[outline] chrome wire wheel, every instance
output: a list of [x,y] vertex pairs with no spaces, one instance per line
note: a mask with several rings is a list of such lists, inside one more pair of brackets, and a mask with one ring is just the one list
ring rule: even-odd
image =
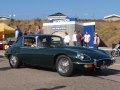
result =
[[13,66],[15,66],[17,62],[17,60],[15,56],[11,56],[10,60],[10,64]]
[[16,56],[12,55],[11,56],[9,59],[9,63],[12,68],[17,68],[22,64],[18,59]]
[[70,67],[70,65],[68,59],[65,58],[61,58],[58,64],[58,70],[63,73],[69,72],[68,71]]
[[59,74],[63,76],[71,76],[73,72],[73,64],[71,60],[68,56],[62,55],[61,55],[57,58],[56,65],[56,69]]

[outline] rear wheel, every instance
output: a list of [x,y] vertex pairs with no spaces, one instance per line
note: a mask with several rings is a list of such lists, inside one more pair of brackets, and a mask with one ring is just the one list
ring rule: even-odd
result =
[[10,66],[13,68],[19,68],[21,65],[22,64],[16,56],[12,55],[11,54],[9,61]]
[[62,55],[58,57],[56,63],[56,68],[58,73],[63,76],[71,76],[73,72],[74,68],[73,69],[73,64],[71,60],[68,56]]

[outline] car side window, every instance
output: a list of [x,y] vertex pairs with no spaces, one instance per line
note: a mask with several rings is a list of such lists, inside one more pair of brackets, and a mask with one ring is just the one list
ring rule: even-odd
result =
[[62,43],[61,38],[60,37],[52,36],[53,37],[49,36],[45,36],[40,38],[42,48],[43,47],[50,47],[63,46]]
[[34,37],[24,37],[24,39],[23,46],[26,47],[36,47],[36,41]]
[[60,43],[61,41],[61,39],[57,37],[51,37],[51,43],[52,45],[56,45]]
[[40,39],[40,43],[41,47],[50,47],[50,43],[51,41],[50,37],[46,36],[38,38]]

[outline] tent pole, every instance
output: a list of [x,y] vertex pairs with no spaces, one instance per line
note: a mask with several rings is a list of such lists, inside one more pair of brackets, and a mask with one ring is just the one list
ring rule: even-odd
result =
[[2,37],[4,41],[4,32],[3,30],[3,34]]

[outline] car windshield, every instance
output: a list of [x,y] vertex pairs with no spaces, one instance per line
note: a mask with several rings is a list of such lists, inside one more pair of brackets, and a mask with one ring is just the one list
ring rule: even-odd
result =
[[[65,46],[64,42],[63,42],[62,38],[61,38],[57,36],[41,36],[40,38],[39,36],[39,41],[40,41],[43,47],[52,47]],[[38,46],[39,46],[39,45],[38,44]]]

